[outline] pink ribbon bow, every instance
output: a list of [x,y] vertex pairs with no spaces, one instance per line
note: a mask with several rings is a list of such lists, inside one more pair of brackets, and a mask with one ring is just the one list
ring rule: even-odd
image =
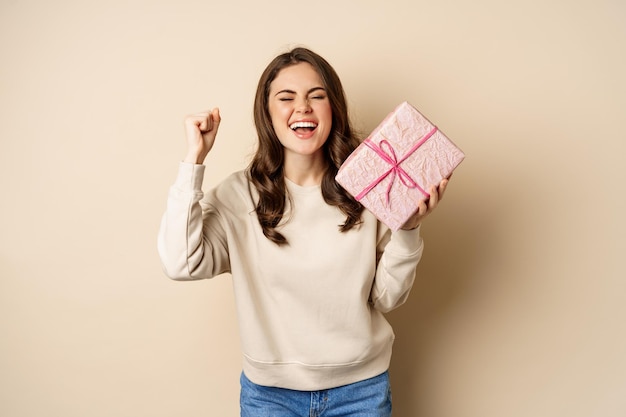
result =
[[431,196],[426,191],[422,189],[400,165],[439,129],[435,126],[430,132],[419,141],[398,161],[394,148],[386,139],[381,140],[378,145],[369,139],[366,139],[363,143],[371,149],[385,161],[391,165],[391,167],[356,196],[355,199],[359,201],[389,175],[393,176],[387,187],[386,194],[386,203],[389,204],[389,199],[390,191],[397,176],[403,184],[408,188],[417,188],[426,197]]

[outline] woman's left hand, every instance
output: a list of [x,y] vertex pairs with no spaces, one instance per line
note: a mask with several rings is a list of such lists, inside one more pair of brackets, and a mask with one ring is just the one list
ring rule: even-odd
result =
[[414,215],[410,217],[401,229],[408,230],[417,228],[421,223],[437,206],[442,199],[449,180],[449,178],[442,180],[438,186],[432,186],[429,192],[430,194],[429,199],[420,202],[417,210]]

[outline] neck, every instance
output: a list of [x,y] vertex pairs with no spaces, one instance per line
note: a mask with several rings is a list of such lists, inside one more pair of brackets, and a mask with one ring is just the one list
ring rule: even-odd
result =
[[326,170],[326,162],[320,152],[314,155],[290,155],[288,158],[285,154],[284,169],[284,174],[289,180],[301,186],[307,186],[320,185]]

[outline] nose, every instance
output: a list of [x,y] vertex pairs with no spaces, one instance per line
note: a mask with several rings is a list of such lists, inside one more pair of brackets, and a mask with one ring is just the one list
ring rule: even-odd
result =
[[296,107],[296,111],[302,113],[308,113],[312,110],[311,109],[310,103],[308,98],[301,98],[297,100]]

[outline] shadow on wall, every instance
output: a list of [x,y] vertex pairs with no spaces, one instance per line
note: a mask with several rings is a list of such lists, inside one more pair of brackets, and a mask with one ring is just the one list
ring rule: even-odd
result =
[[[502,211],[509,211],[516,200],[511,187],[498,176],[494,177],[489,166],[481,163],[482,155],[472,153],[472,148],[479,149],[475,145],[485,140],[483,132],[473,130],[475,126],[464,129],[463,141],[452,138],[466,154],[466,158],[454,173],[444,200],[434,213],[425,222],[421,232],[425,242],[424,255],[418,267],[416,280],[407,302],[387,315],[396,335],[390,372],[393,394],[394,415],[417,417],[433,415],[433,390],[437,389],[429,380],[437,370],[433,368],[433,352],[437,352],[437,343],[441,342],[441,325],[463,306],[469,297],[474,297],[476,288],[485,282],[475,283],[482,271],[498,257],[504,236],[499,223]],[[374,95],[382,99],[374,100],[367,96],[357,96],[361,89],[356,88],[356,102],[365,101],[368,108],[360,116],[361,121],[366,121],[364,128],[367,134],[397,104],[416,95],[409,91],[389,89]],[[486,188],[482,179],[486,174],[488,178],[494,178]],[[380,85],[373,81],[370,85]]]
[[[426,243],[422,261],[418,267],[416,280],[409,298],[405,304],[387,315],[396,335],[390,374],[394,393],[394,414],[417,417],[425,413],[430,396],[428,376],[430,372],[436,372],[429,364],[432,359],[432,345],[436,343],[438,328],[447,315],[461,302],[480,263],[488,262],[488,247],[493,244],[487,241],[492,234],[488,229],[490,212],[479,206],[479,198],[472,197],[470,201],[446,195],[440,207],[425,222],[421,233]],[[453,178],[448,194],[456,193],[461,184],[453,184]],[[466,189],[460,195],[473,196],[472,192]],[[472,187],[468,182],[462,185]]]
[[394,393],[394,414],[417,417],[428,414],[428,403],[433,387],[429,379],[436,370],[432,366],[437,340],[441,340],[441,326],[450,315],[475,291],[474,282],[483,267],[493,261],[492,256],[496,253],[500,238],[492,220],[495,213],[504,208],[496,204],[484,204],[489,198],[481,184],[471,179],[469,173],[472,169],[469,155],[451,180],[449,189],[440,206],[425,222],[422,230],[425,246],[423,257],[418,267],[416,280],[409,298],[405,304],[387,315],[396,335],[390,374]]

